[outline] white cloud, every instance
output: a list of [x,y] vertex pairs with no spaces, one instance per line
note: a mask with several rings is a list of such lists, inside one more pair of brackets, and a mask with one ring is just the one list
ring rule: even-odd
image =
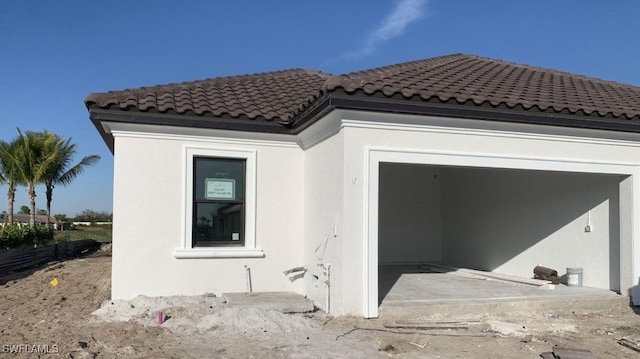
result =
[[399,0],[393,10],[387,16],[380,26],[369,34],[363,46],[359,49],[346,53],[345,57],[351,58],[369,55],[375,51],[381,43],[402,35],[405,31],[408,25],[418,20],[424,16],[424,8],[427,0]]

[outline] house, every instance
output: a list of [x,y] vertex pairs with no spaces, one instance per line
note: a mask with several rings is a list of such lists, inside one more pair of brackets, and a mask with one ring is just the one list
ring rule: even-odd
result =
[[[35,223],[40,225],[44,225],[48,223],[53,226],[54,229],[63,229],[63,222],[59,221],[53,216],[49,217],[46,215],[41,215],[37,214],[35,217]],[[24,224],[30,224],[31,217],[29,214],[15,213],[13,215],[13,223]],[[8,220],[8,214],[2,213],[0,216],[0,226],[3,226]]]
[[608,289],[629,297],[640,306],[640,87],[464,54],[456,54],[339,75],[299,69],[90,94],[85,100],[90,117],[114,156],[113,299],[127,299],[140,295],[154,296],[253,291],[292,291],[310,296],[319,307],[335,314],[378,315],[378,276],[385,264],[434,262],[527,277],[539,262],[553,268],[583,267],[585,286]]

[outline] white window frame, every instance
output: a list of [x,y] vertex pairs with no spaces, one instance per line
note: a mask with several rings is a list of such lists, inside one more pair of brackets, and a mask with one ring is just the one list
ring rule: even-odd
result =
[[[185,146],[184,150],[183,179],[183,210],[181,246],[174,249],[173,256],[178,259],[197,258],[259,258],[264,257],[264,252],[256,246],[256,179],[257,175],[256,160],[257,154],[255,150],[243,150]],[[194,157],[213,157],[218,158],[241,159],[245,160],[245,197],[244,246],[238,247],[193,247],[192,241],[193,221],[193,193]]]

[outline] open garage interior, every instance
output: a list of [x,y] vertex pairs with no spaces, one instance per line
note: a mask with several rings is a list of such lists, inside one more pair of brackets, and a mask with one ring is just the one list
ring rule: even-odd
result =
[[[583,268],[583,287],[620,292],[620,183],[626,176],[610,174],[508,169],[467,167],[379,162],[378,232],[378,304],[393,295],[395,284],[417,285],[415,280],[399,281],[403,274],[421,273],[419,264],[436,263],[454,267],[467,268],[532,279],[534,267],[538,265],[556,269],[559,275],[564,274],[567,267]],[[402,290],[407,300],[433,295],[428,284],[420,290]],[[496,294],[503,290],[496,288]]]

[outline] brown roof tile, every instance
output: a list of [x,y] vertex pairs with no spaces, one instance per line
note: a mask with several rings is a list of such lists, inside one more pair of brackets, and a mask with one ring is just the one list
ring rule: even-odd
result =
[[505,108],[517,111],[558,113],[603,118],[640,120],[640,88],[609,81],[465,54],[450,55],[377,68],[336,76],[316,71],[297,69],[240,76],[227,77],[104,93],[90,94],[84,101],[89,109],[108,109],[118,111],[135,111],[185,115],[209,118],[213,121],[218,117],[262,121],[281,127],[281,123],[293,124],[307,110],[313,107],[323,95],[338,93],[358,97],[379,97],[398,98],[415,102],[436,102],[460,104],[471,108],[480,106]]
[[266,121],[287,121],[294,112],[314,101],[319,95],[323,84],[329,75],[320,72],[300,69],[281,71],[249,75],[216,78],[205,80],[164,85],[104,93],[95,93],[88,95],[84,102],[88,108],[95,108],[150,112],[186,114],[200,116],[258,119]]
[[362,93],[369,96],[379,94],[389,97],[399,95],[407,99],[412,99],[417,96],[424,101],[432,101],[449,102],[453,100],[461,104],[471,102],[475,105],[490,105],[494,107],[505,105],[510,108],[521,106],[526,110],[536,107],[539,111],[576,113],[581,112],[588,116],[636,118],[640,118],[640,88],[628,85],[562,72],[523,65],[465,54],[451,55],[388,66],[331,77],[326,81],[324,91],[342,91],[348,94]]

